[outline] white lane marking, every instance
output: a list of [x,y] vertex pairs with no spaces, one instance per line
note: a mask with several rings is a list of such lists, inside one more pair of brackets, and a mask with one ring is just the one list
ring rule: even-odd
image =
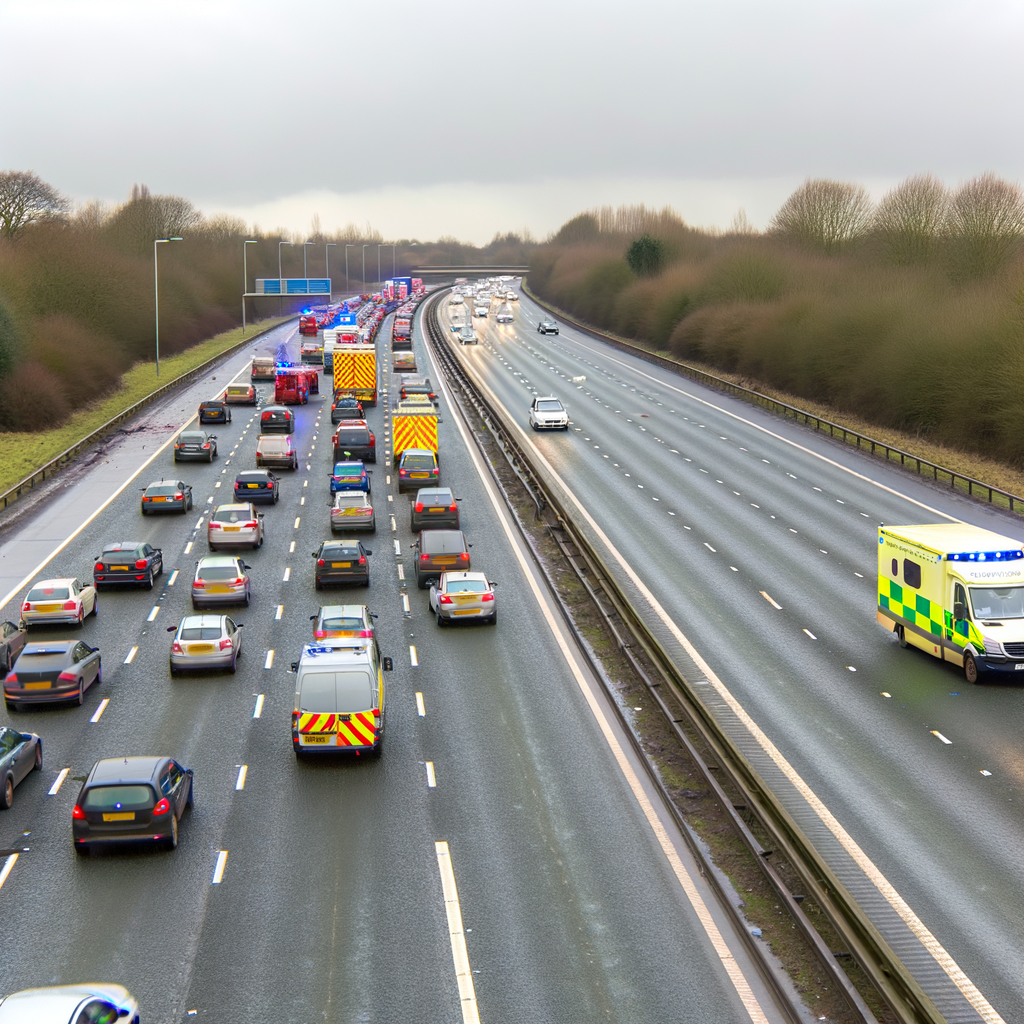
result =
[[90,723],[94,724],[99,722],[110,701],[110,698],[104,698],[100,703],[96,711],[90,720]]
[[183,553],[187,555],[191,553],[193,546],[193,542],[189,541],[186,545]]
[[48,792],[48,795],[52,796],[57,795],[62,785],[69,773],[70,769],[66,767],[61,770]]
[[272,668],[275,653],[273,649],[269,649],[266,656],[264,669],[268,670]]
[[197,530],[201,528],[205,519],[202,515],[197,522],[194,529]]
[[179,570],[175,569],[172,573],[168,580],[167,586],[172,586],[174,585],[179,574]]
[[305,496],[300,497],[300,506],[304,506],[305,502]]
[[308,487],[309,481],[307,480],[305,480],[303,484],[303,488]]
[[390,475],[386,475],[386,484],[390,486],[391,479]]
[[459,898],[448,843],[444,841],[436,841],[435,849],[441,880],[453,959],[459,992],[463,1024],[479,1024],[480,1019],[472,973],[466,942]]
[[938,738],[942,743],[948,745],[952,745],[952,741],[946,737],[940,732],[936,730],[931,730],[931,734]]
[[409,650],[412,667],[418,667],[418,657],[415,645],[409,645]]
[[738,568],[731,566],[730,565],[730,569],[735,572],[739,572]]
[[244,790],[247,774],[248,766],[244,764],[239,766],[238,774],[235,785],[235,790],[238,791]]
[[887,699],[891,699],[891,693],[885,691],[881,691],[881,695]]
[[294,529],[298,529],[300,524],[300,517],[296,517],[296,518],[294,522]]
[[425,717],[425,708],[423,694],[422,692],[416,692],[415,696],[416,700],[417,712],[419,717]]
[[394,543],[394,552],[396,556],[401,556],[401,550],[400,541],[396,539],[393,543]]
[[411,611],[408,594],[403,594],[402,596],[403,612],[409,615]]
[[289,549],[289,553],[294,553],[295,549],[295,544],[297,543],[293,540],[290,544]]
[[817,637],[807,629],[805,627],[802,631],[810,638],[813,640],[817,640]]
[[221,883],[224,875],[228,854],[228,850],[222,850],[218,852],[217,859],[212,879],[212,884],[216,885]]
[[855,572],[854,571],[854,575],[861,579],[865,578],[862,574]]
[[708,548],[711,552],[716,553],[716,549],[714,549],[711,545],[706,542],[704,542],[704,546]]
[[405,580],[404,567],[401,563],[397,566],[398,572],[398,578],[401,580]]
[[847,666],[848,671],[856,673],[857,669],[853,666]]
[[122,664],[131,664],[133,660],[139,649],[137,645],[131,648],[124,660]]
[[986,777],[990,777],[992,774],[991,772],[985,769],[981,769],[979,773]]
[[287,582],[290,578],[291,571],[291,567],[286,567],[283,577],[283,581]]
[[425,763],[427,778],[427,782],[428,788],[436,788],[436,779],[433,761],[426,761]]
[[221,481],[217,481],[214,485],[215,489],[221,487],[222,483]]
[[392,532],[397,532],[397,526],[394,514],[390,515],[391,526]]
[[276,610],[275,617],[274,617],[276,621],[281,621],[283,614],[283,605],[278,605]]
[[263,710],[265,695],[261,693],[257,697],[252,717],[256,719],[260,718]]
[[159,606],[154,606],[151,610],[147,619],[148,622],[153,622],[157,616],[159,612]]
[[793,528],[789,528],[791,533],[792,532],[795,534],[799,532],[797,530]]
[[213,503],[213,496],[209,496],[206,503]]
[[389,502],[394,500],[394,499],[393,495],[389,494],[387,497]]
[[11,872],[19,857],[19,854],[13,853],[8,856],[3,867],[0,871],[0,888],[2,888]]

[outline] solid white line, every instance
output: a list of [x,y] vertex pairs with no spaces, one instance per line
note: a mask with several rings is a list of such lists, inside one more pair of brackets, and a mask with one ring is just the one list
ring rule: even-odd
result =
[[157,616],[159,612],[159,606],[154,606],[151,611],[147,619],[148,622],[153,622]]
[[123,664],[130,664],[133,660],[135,656],[139,649],[138,646],[133,646],[128,653],[123,662]]
[[411,663],[412,667],[418,667],[418,658],[416,648],[414,645],[410,645],[409,648]]
[[425,709],[423,696],[422,692],[416,692],[415,696],[416,698],[417,712],[419,717],[425,717]]
[[283,614],[283,605],[278,605],[276,610],[275,617],[275,621],[281,621]]
[[943,743],[947,745],[952,745],[952,741],[947,738],[940,732],[936,730],[931,730],[931,734],[935,736]]
[[219,850],[211,884],[221,884],[226,866],[226,862],[228,855],[228,850]]
[[463,1024],[479,1024],[480,1018],[466,942],[460,903],[448,843],[444,841],[436,841],[435,848],[441,880],[454,966],[458,985]]
[[244,790],[247,774],[248,766],[243,764],[239,766],[238,774],[235,786],[235,790],[238,791]]
[[96,711],[89,721],[93,724],[98,723],[111,700],[108,698],[104,698],[100,703]]
[[266,656],[265,665],[265,669],[269,670],[272,667],[274,659],[274,650],[270,648]]
[[57,795],[70,770],[69,768],[62,768],[47,794],[51,796]]
[[289,581],[291,572],[291,567],[286,567],[284,572],[283,579],[285,582]]
[[6,860],[3,868],[0,872],[0,888],[2,888],[17,861],[19,857],[19,854],[15,853],[9,855]]
[[426,761],[425,763],[427,778],[427,782],[428,788],[436,788],[436,779],[433,761]]
[[263,710],[265,695],[261,693],[257,697],[252,717],[256,719],[260,718]]
[[179,574],[179,570],[174,570],[168,580],[167,586],[172,586],[174,585]]

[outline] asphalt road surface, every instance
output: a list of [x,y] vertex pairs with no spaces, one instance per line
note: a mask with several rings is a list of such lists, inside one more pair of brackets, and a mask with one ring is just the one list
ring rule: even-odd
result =
[[[206,553],[205,521],[216,504],[229,501],[235,471],[254,466],[258,410],[235,406],[233,422],[218,428],[219,456],[212,464],[174,464],[167,444],[204,399],[247,370],[253,352],[297,353],[297,338],[289,325],[159,406],[9,519],[2,545],[3,616],[16,620],[27,577],[91,576],[92,561],[106,541],[144,539],[162,548],[166,570],[152,591],[104,591],[79,635],[102,651],[103,679],[80,706],[3,713],[3,721],[44,737],[44,769],[18,786],[13,808],[0,815],[0,904],[9,924],[3,990],[89,979],[123,982],[141,1001],[144,1021],[415,1022],[720,1022],[780,1019],[740,945],[657,805],[588,673],[442,401],[443,480],[457,491],[474,564],[499,581],[499,625],[438,630],[413,579],[407,496],[398,494],[384,452],[386,398],[367,414],[381,452],[372,477],[378,530],[371,539],[372,586],[314,592],[311,551],[328,535],[329,389],[296,412],[301,469],[285,473],[280,504],[265,508],[266,545],[242,555],[253,568],[252,605],[231,612],[245,627],[238,672],[168,676],[169,629],[191,610],[189,587],[196,560]],[[387,743],[383,758],[297,762],[289,740],[294,678],[287,669],[311,634],[310,617],[321,603],[365,602],[376,612],[380,647],[396,664],[388,678]],[[167,753],[195,770],[196,807],[183,820],[175,852],[123,851],[76,858],[71,844],[71,811],[81,780],[99,757]],[[138,488],[163,476],[192,484],[197,508],[186,515],[140,517]]]

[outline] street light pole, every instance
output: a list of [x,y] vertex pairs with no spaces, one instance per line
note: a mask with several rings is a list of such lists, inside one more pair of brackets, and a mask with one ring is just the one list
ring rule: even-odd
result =
[[170,238],[158,239],[154,241],[154,275],[155,297],[155,340],[156,374],[159,378],[159,309],[158,286],[158,254],[157,245],[165,243],[184,240],[180,237],[174,237]]
[[279,291],[279,313],[283,314],[283,292],[282,266],[281,259],[281,246],[285,244],[294,245],[289,241],[283,241],[279,241]]
[[362,275],[362,282],[364,288],[366,283],[365,276],[365,248],[369,247],[371,243],[367,243],[362,245],[362,264],[363,268]]
[[329,293],[329,304],[333,297],[332,289],[330,284],[329,263],[329,254],[328,249],[332,246],[336,246],[336,243],[325,243],[325,275],[328,281]]
[[357,244],[351,243],[345,245],[345,264],[346,286],[346,296],[350,289],[349,276],[349,270],[347,249],[351,247],[358,247]]
[[307,260],[306,247],[317,243],[306,241],[308,242],[303,243],[304,271],[304,278],[308,279],[307,264]]
[[245,247],[249,244],[257,244],[257,240],[245,240],[243,243],[243,283],[242,306],[242,334],[245,335],[246,329],[246,311],[245,296],[247,292],[247,251]]
[[396,245],[392,243],[393,257],[393,278],[397,276],[396,271]]
[[377,282],[379,287],[382,283],[381,278],[381,251],[382,245],[378,243],[378,277]]

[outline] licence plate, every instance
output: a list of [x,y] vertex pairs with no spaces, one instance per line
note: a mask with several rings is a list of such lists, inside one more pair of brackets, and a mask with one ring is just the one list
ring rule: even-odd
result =
[[440,513],[446,510],[441,507],[431,507],[426,510],[430,513]]
[[165,502],[171,499],[167,498],[169,497],[161,496],[152,497],[152,501],[159,502]]
[[211,653],[215,649],[213,644],[200,643],[198,644],[194,643],[189,645],[188,650],[188,654]]
[[302,734],[300,738],[305,744],[329,744],[333,737],[329,734],[311,735]]
[[109,568],[110,571],[128,571],[129,566],[125,565],[124,566],[118,565],[111,565]]
[[410,475],[411,478],[416,479],[425,479],[428,477],[428,473],[416,472],[412,472]]
[[26,690],[36,690],[51,689],[51,681],[41,681],[39,682],[28,682],[24,685]]
[[1014,665],[1015,670],[1024,670],[1024,662],[1019,662]]
[[41,613],[51,613],[60,610],[60,604],[40,604],[34,606],[34,611]]
[[351,567],[352,563],[350,562],[332,562],[331,565],[332,568],[347,568]]
[[131,821],[135,820],[135,812],[114,812],[112,813],[103,813],[102,817],[104,822],[123,821]]
[[435,564],[440,566],[455,565],[455,559],[450,557],[446,557],[444,558],[439,558],[435,559]]
[[457,609],[453,610],[453,615],[463,615],[472,614],[476,613],[477,609],[473,608],[469,609]]
[[222,528],[226,532],[237,532],[240,530],[240,526],[227,526]]
[[260,484],[256,483],[248,483],[247,482],[246,487],[250,489],[256,489],[260,487]]
[[206,587],[206,591],[209,593],[214,593],[221,594],[230,592],[230,588],[226,585],[219,585],[213,584]]

